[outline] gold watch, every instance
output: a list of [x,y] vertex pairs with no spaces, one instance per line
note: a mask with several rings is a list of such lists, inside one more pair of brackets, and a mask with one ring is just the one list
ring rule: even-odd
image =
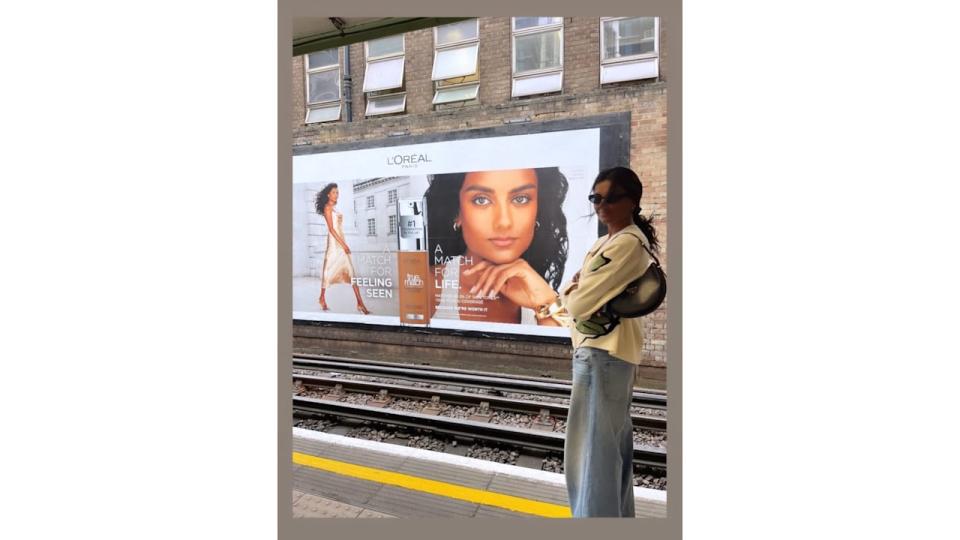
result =
[[536,319],[539,321],[547,318],[551,318],[562,326],[570,326],[571,318],[564,307],[562,306],[559,295],[552,303],[540,305],[535,312]]

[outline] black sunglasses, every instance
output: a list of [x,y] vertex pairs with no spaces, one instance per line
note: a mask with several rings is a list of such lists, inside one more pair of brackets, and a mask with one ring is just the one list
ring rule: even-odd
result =
[[599,205],[605,203],[609,204],[613,204],[620,200],[629,196],[628,194],[624,193],[614,194],[605,196],[594,193],[588,196],[588,200],[595,205]]

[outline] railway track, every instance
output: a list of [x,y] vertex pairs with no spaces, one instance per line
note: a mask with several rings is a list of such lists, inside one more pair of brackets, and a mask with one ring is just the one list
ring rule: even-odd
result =
[[[336,392],[356,392],[377,396],[381,402],[397,398],[430,401],[436,398],[444,403],[469,407],[488,408],[551,417],[567,417],[570,406],[564,404],[511,398],[490,394],[484,394],[428,388],[413,387],[405,385],[345,379],[334,377],[296,374],[291,377],[295,385],[299,384],[312,387],[332,389]],[[666,431],[667,425],[666,418],[642,415],[632,415],[634,428],[662,431]]]
[[[366,421],[391,426],[423,430],[448,436],[480,441],[489,441],[521,448],[562,454],[565,436],[561,433],[528,429],[457,418],[453,418],[409,411],[402,411],[379,407],[347,403],[331,400],[293,396],[293,412],[302,416],[320,415],[359,421]],[[666,466],[666,452],[661,449],[634,446],[634,464],[664,470]]]
[[[373,361],[363,361],[338,357],[314,355],[293,355],[293,368],[309,369],[376,377],[400,378],[407,381],[432,384],[469,386],[475,388],[483,388],[489,392],[532,394],[560,398],[570,398],[571,383],[544,378],[523,377],[514,375],[493,375],[483,372],[432,367],[424,367]],[[633,392],[633,405],[650,409],[667,410],[667,396],[663,392],[647,389],[640,389]]]
[[[535,400],[539,396],[568,401],[571,385],[567,382],[511,375],[500,376],[474,371],[416,366],[324,356],[298,355],[293,358],[293,367],[301,372],[292,374],[294,386],[293,409],[294,417],[319,419],[344,425],[373,425],[375,430],[381,429],[432,433],[441,438],[478,444],[503,445],[535,454],[562,455],[565,436],[557,422],[564,422],[570,407],[563,403]],[[648,433],[635,432],[634,461],[635,467],[666,473],[666,449],[656,447],[658,436],[662,442],[666,429],[666,417],[633,414],[633,426]],[[634,405],[662,411],[666,408],[666,394],[656,391],[634,391]],[[523,414],[523,422],[505,422],[501,415]],[[457,414],[439,413],[445,407],[467,409]],[[343,376],[347,374],[372,379],[367,381]],[[391,404],[400,402],[402,406],[391,408]],[[491,421],[494,416],[500,416],[500,422]]]

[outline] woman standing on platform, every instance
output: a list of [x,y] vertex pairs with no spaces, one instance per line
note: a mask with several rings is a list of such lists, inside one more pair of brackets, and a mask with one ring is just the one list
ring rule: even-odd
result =
[[601,222],[608,228],[608,234],[600,237],[586,255],[583,266],[561,292],[553,305],[541,306],[540,312],[546,315],[562,310],[572,317],[571,337],[574,348],[572,390],[566,429],[564,464],[569,499],[574,517],[634,517],[633,478],[633,429],[630,412],[636,366],[640,363],[643,338],[641,318],[620,318],[604,309],[606,304],[642,275],[651,263],[651,258],[640,242],[655,250],[659,243],[650,219],[639,214],[642,186],[639,177],[629,168],[617,167],[599,172],[589,197]]
[[323,216],[327,226],[328,236],[324,258],[321,291],[319,298],[319,303],[324,311],[328,310],[325,298],[326,289],[332,285],[339,283],[352,284],[357,303],[357,309],[363,314],[370,314],[363,302],[358,286],[352,282],[355,272],[350,255],[351,251],[344,238],[342,225],[343,221],[343,215],[335,210],[339,195],[337,183],[330,183],[319,192],[315,200],[315,206],[317,213]]

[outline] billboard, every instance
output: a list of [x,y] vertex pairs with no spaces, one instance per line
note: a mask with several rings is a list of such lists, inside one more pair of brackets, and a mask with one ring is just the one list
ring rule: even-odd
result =
[[[609,125],[566,129],[505,134],[506,129],[457,132],[456,138],[406,144],[387,140],[371,147],[323,148],[294,152],[293,165],[293,319],[386,325],[419,324],[432,328],[563,337],[569,337],[567,329],[537,324],[530,298],[533,291],[556,290],[573,276],[599,232],[587,195],[597,173],[627,148],[620,134],[602,156],[601,140],[610,141]],[[427,312],[421,321],[402,320],[401,295],[423,292]],[[400,225],[421,226],[409,208],[422,201],[416,211],[426,235],[425,241]],[[424,272],[411,272],[414,250],[424,253]]]

